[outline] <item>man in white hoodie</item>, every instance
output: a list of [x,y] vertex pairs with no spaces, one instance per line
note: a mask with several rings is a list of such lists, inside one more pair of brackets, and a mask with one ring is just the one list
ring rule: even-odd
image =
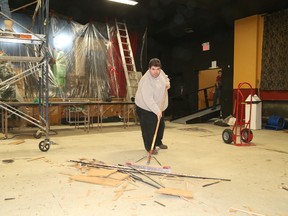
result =
[[[158,58],[154,58],[150,60],[147,72],[144,74],[139,83],[135,98],[136,111],[139,118],[145,150],[149,152],[151,148],[152,143],[158,120],[160,121],[155,143],[154,148],[151,154],[157,154],[156,146],[162,149],[166,149],[169,147],[163,144],[162,141],[164,133],[165,124],[164,120],[163,113],[168,106],[168,97],[163,96],[168,93],[166,92],[170,87],[170,81],[168,77],[161,68],[161,62]],[[165,106],[162,107],[163,101]]]

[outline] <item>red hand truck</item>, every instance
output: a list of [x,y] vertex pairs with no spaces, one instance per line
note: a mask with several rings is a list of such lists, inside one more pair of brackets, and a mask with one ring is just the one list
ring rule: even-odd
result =
[[[252,111],[252,87],[249,83],[245,82],[238,84],[238,86],[236,100],[235,106],[234,109],[234,116],[236,119],[232,129],[225,129],[222,133],[222,137],[223,141],[227,144],[231,144],[233,142],[235,146],[255,146],[251,142],[253,138],[253,134],[250,128],[251,115]],[[241,89],[244,85],[248,85],[249,86],[250,94],[250,100],[246,101],[245,101],[243,93]],[[249,108],[249,117],[247,121],[245,121],[245,117],[244,113],[245,109],[245,103],[246,104],[250,105],[246,108]],[[239,141],[237,139],[238,137]]]

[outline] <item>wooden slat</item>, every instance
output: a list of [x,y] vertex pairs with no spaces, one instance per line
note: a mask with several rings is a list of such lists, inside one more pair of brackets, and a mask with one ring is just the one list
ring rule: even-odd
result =
[[107,169],[100,169],[92,168],[94,169],[90,169],[87,174],[87,176],[96,177],[107,177],[112,174],[117,172],[117,170]]
[[188,198],[193,198],[192,192],[191,191],[178,189],[172,188],[161,188],[157,190],[156,189],[156,193],[164,194],[168,195],[172,195],[177,196]]
[[18,140],[8,143],[10,145],[16,145],[21,144],[25,142],[25,140]]
[[70,179],[73,180],[81,182],[96,184],[108,186],[115,186],[113,187],[119,186],[122,182],[123,181],[113,179],[97,177],[94,177],[82,175],[74,175],[76,176],[71,176]]
[[129,177],[131,176],[128,174],[127,174],[116,172],[117,173],[113,173],[113,174],[109,176],[109,178],[119,180],[124,180],[128,178]]

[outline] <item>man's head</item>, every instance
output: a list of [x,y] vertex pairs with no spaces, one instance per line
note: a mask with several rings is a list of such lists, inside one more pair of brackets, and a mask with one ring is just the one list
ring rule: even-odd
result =
[[154,58],[150,60],[149,63],[148,68],[149,66],[149,71],[152,77],[153,76],[155,78],[157,78],[159,75],[161,71],[161,62],[158,58]]
[[219,70],[218,73],[219,76],[222,76],[222,70]]

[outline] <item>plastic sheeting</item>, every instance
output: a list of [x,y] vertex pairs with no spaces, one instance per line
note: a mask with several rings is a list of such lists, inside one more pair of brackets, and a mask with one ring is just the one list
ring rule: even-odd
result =
[[[71,20],[61,19],[53,15],[50,19],[48,45],[48,50],[44,50],[39,45],[32,45],[26,46],[22,44],[16,44],[0,42],[0,49],[4,51],[7,55],[22,56],[44,56],[44,52],[48,51],[49,67],[48,75],[49,79],[49,97],[66,98],[90,98],[103,101],[109,101],[114,97],[126,98],[126,83],[121,60],[117,41],[115,25],[92,22],[85,25],[82,25]],[[45,68],[36,68],[33,74],[24,78],[24,82],[20,92],[23,97],[30,98],[36,98],[38,94],[40,78],[45,75]],[[36,65],[38,63],[16,63],[12,62],[15,73],[20,73]],[[29,20],[22,19],[20,15],[17,20],[26,21],[27,27],[29,24]],[[17,29],[18,33],[22,31]]]

